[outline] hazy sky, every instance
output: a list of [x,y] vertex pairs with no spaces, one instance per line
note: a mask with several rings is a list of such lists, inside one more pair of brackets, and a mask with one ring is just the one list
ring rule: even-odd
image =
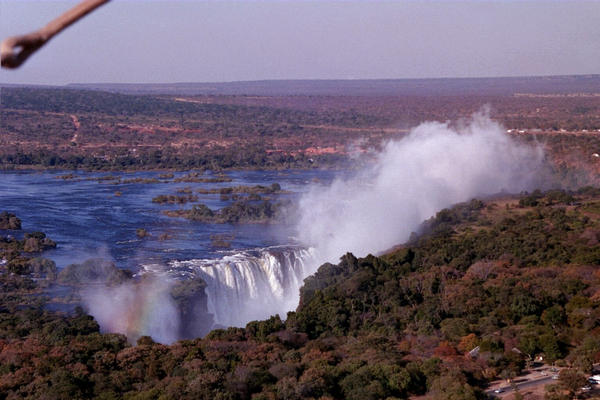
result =
[[[0,83],[62,84],[74,82],[202,82],[271,79],[354,79],[589,74],[600,73],[600,1],[576,2],[543,1],[533,2],[511,1],[432,2],[404,1],[373,2],[369,1],[244,1],[141,1],[113,0],[56,37],[16,71],[1,70]],[[77,3],[73,2],[0,0],[0,38],[37,29]]]

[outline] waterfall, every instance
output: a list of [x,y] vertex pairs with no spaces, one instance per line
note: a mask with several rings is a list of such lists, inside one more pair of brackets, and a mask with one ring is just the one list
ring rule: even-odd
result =
[[171,273],[190,274],[201,277],[207,283],[206,292],[208,299],[208,311],[214,315],[215,324],[225,326],[244,326],[248,321],[265,319],[272,315],[279,314],[282,318],[286,318],[286,312],[296,309],[299,299],[299,289],[304,279],[316,269],[315,260],[312,250],[286,246],[244,251],[224,256],[218,259],[195,259],[168,263]]

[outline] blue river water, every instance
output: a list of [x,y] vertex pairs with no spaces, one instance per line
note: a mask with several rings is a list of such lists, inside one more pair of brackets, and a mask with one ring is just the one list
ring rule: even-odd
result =
[[[173,178],[161,180],[157,171],[106,173],[59,171],[0,171],[0,210],[15,213],[22,221],[22,232],[43,231],[58,244],[56,249],[45,252],[44,257],[53,259],[59,268],[95,257],[111,259],[121,268],[136,270],[139,265],[202,258],[220,258],[224,250],[211,246],[211,235],[224,234],[232,236],[230,251],[244,250],[269,246],[294,244],[293,231],[289,226],[257,224],[207,224],[166,216],[161,211],[190,208],[193,204],[165,205],[153,203],[151,198],[163,194],[177,194],[177,190],[188,187],[199,196],[199,201],[214,209],[220,208],[231,202],[220,199],[220,194],[198,194],[195,190],[244,185],[269,185],[277,181],[288,194],[279,196],[293,199],[315,182],[328,183],[337,175],[334,171],[311,170],[286,170],[282,171],[229,171],[225,174],[232,182],[207,183],[173,182]],[[115,174],[123,180],[157,178],[161,183],[128,183],[114,184],[115,181],[96,179]],[[138,238],[135,231],[144,228],[150,235],[144,238]],[[73,174],[75,179],[60,179],[64,174]],[[175,179],[189,172],[174,172]],[[209,172],[199,177],[208,178],[216,176]]]

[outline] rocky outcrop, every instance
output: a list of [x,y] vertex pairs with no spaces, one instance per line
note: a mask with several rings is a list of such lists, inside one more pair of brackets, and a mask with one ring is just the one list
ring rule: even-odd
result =
[[39,257],[31,259],[26,257],[19,256],[11,259],[6,265],[8,271],[18,275],[26,275],[38,279],[44,279],[48,281],[55,281],[57,274],[56,264],[51,260]]
[[11,230],[21,230],[21,220],[14,214],[4,211],[0,213],[0,229]]
[[205,292],[206,282],[200,278],[194,278],[183,281],[179,281],[171,288],[171,296],[176,303],[179,314],[179,320],[180,322],[178,335],[179,339],[191,339],[203,336],[207,334],[213,326],[214,320],[213,314],[208,312],[207,296]]
[[26,233],[23,240],[23,251],[31,253],[41,252],[49,249],[56,248],[56,243],[50,239],[46,237],[45,233],[41,232],[33,232],[31,233]]
[[114,263],[106,260],[96,258],[87,260],[80,264],[70,264],[58,273],[58,282],[65,285],[105,284],[110,285],[117,285],[123,283],[131,278],[131,272],[117,268]]

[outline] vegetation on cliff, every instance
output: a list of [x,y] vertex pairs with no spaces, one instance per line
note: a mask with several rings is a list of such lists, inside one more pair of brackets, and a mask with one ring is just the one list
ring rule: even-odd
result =
[[[32,307],[12,313],[0,310],[0,392],[7,398],[55,398],[300,399],[304,398],[359,399],[403,398],[425,394],[432,399],[483,399],[485,384],[495,378],[515,377],[541,353],[545,361],[568,367],[548,396],[554,399],[568,398],[580,389],[567,386],[567,382],[577,382],[600,358],[600,284],[598,243],[600,239],[600,191],[591,187],[572,193],[558,191],[527,193],[518,198],[477,199],[442,211],[424,224],[422,231],[405,244],[381,256],[356,257],[347,253],[338,264],[326,264],[305,281],[297,311],[288,314],[285,322],[278,316],[249,323],[246,327],[215,330],[202,339],[184,340],[167,347],[144,337],[131,347],[121,335],[98,333],[98,326],[81,312],[68,316]],[[193,282],[173,294],[195,297],[203,290],[202,282]],[[22,279],[15,290],[35,283]],[[182,313],[192,312],[187,305]]]

